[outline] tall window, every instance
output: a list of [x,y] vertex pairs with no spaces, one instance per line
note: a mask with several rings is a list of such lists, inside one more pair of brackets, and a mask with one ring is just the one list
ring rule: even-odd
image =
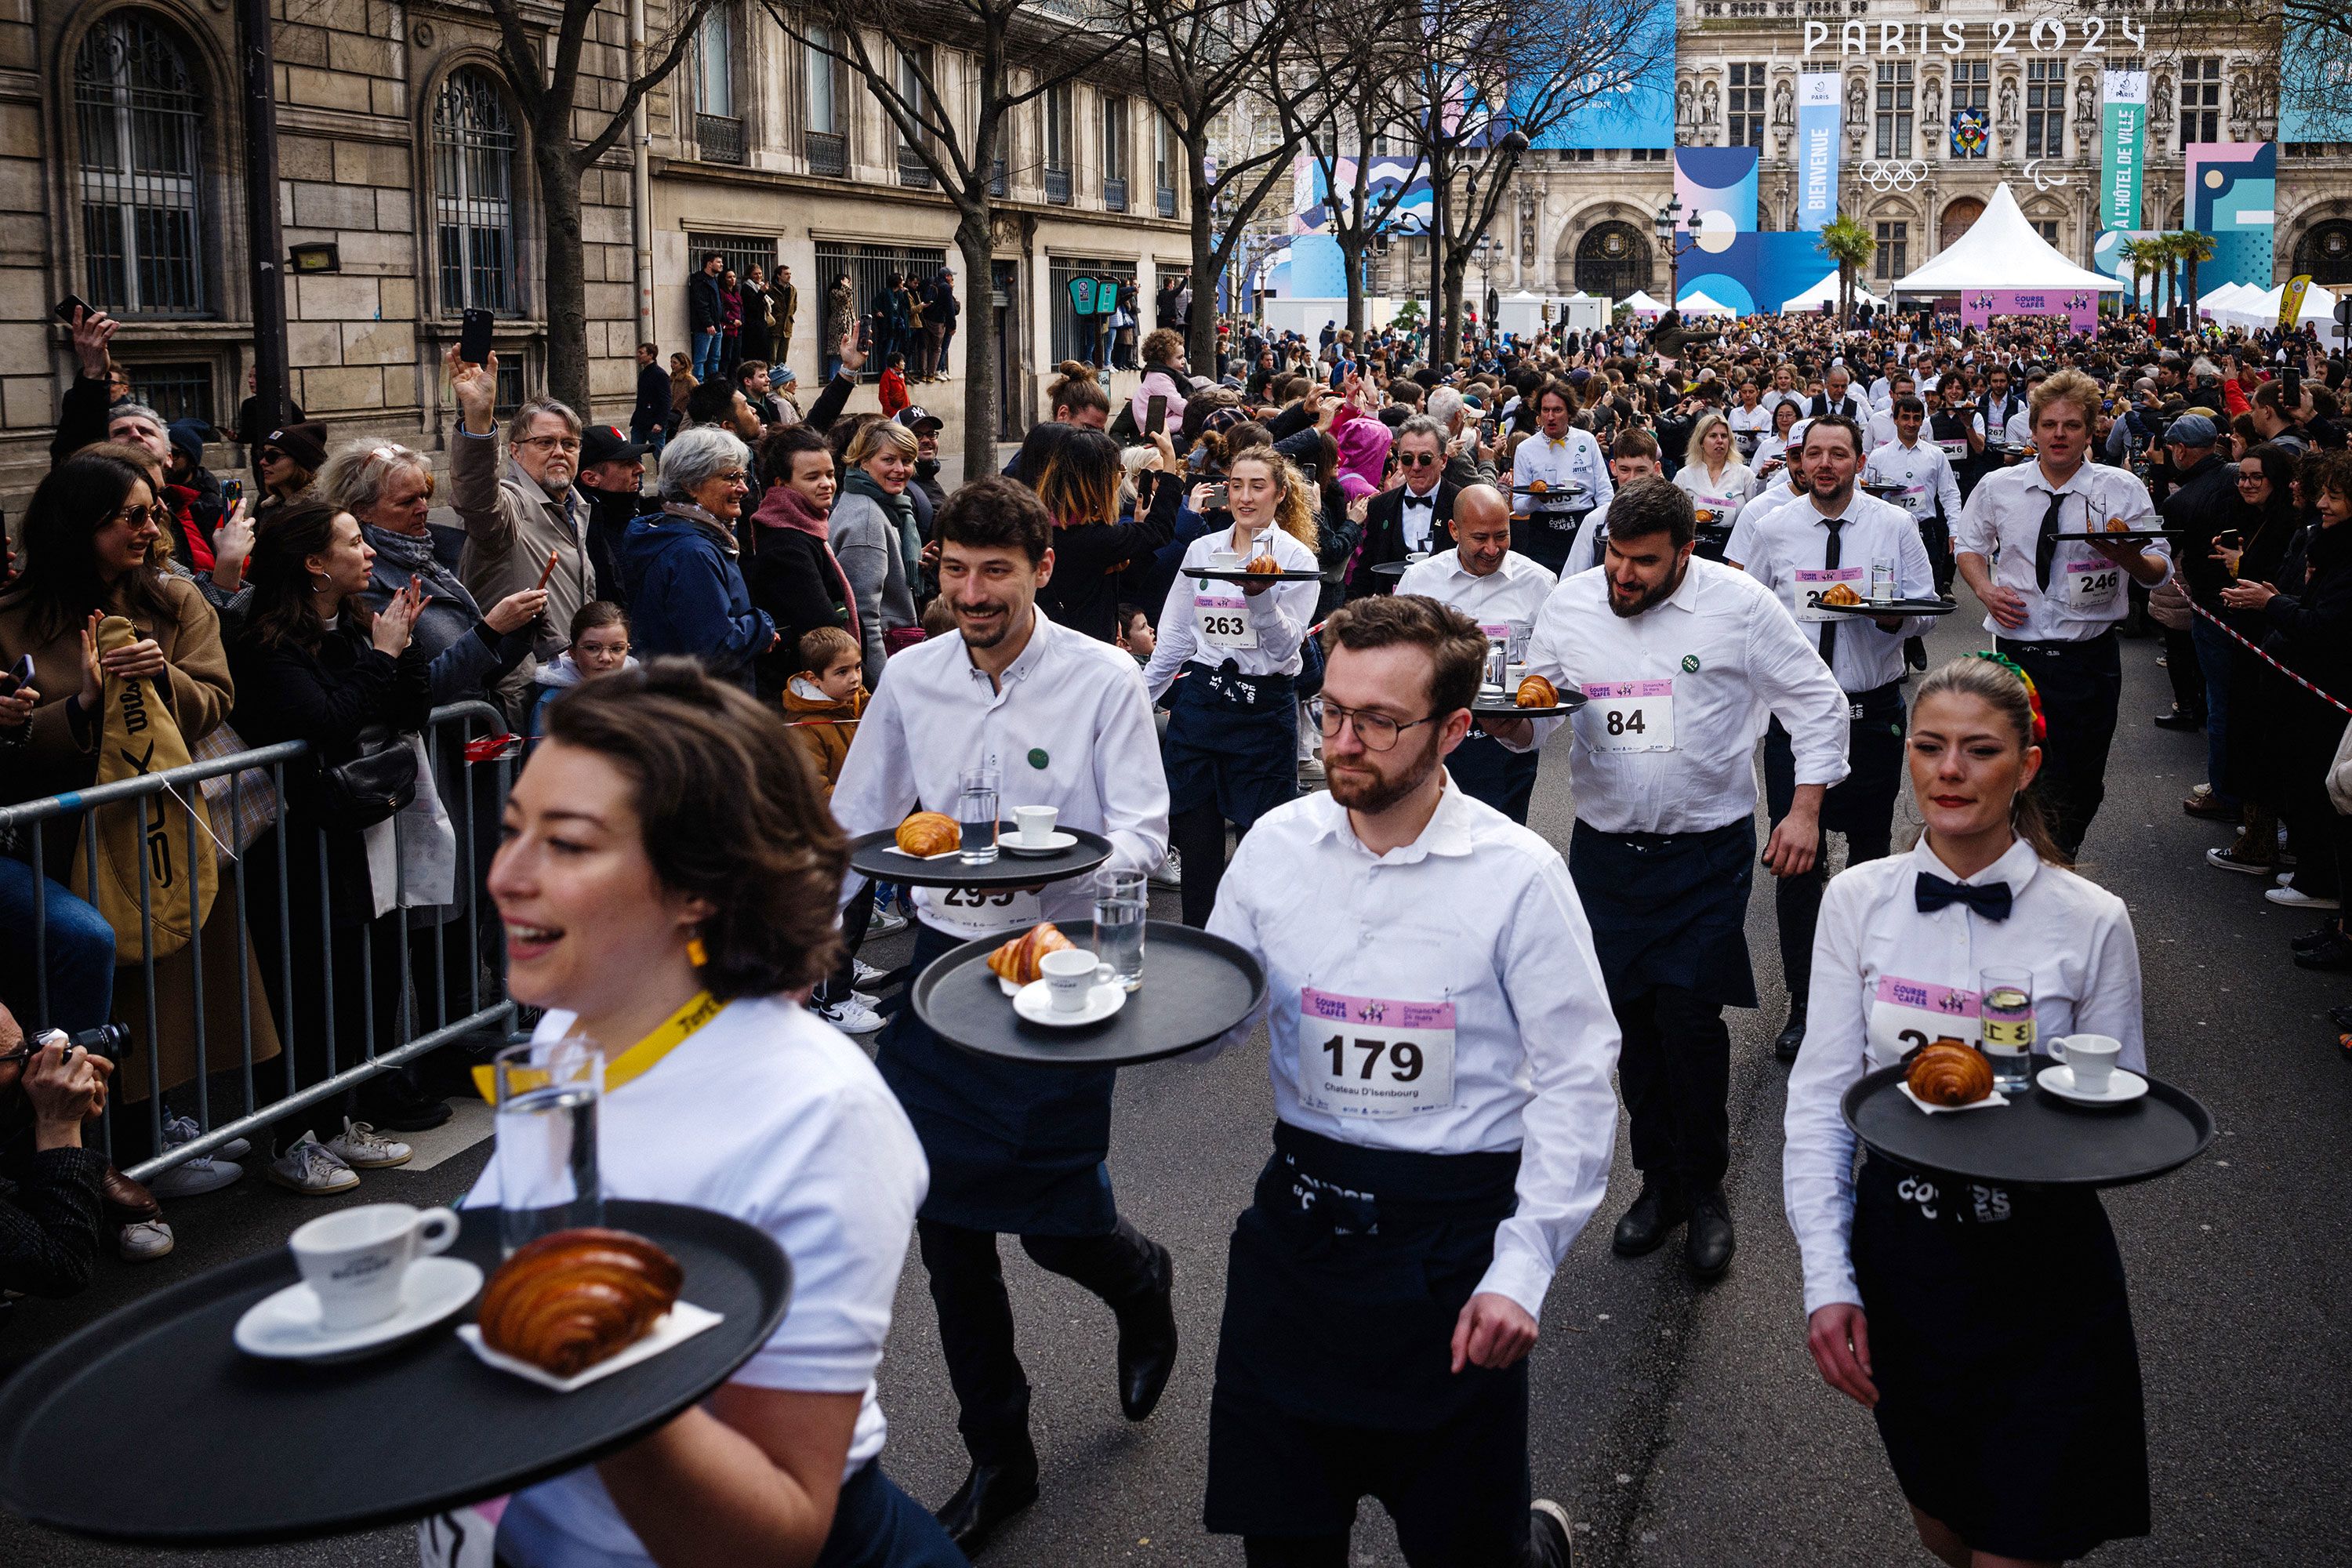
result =
[[1126,211],[1128,204],[1128,100],[1124,96],[1106,93],[1101,97],[1102,126],[1103,199],[1108,210]]
[[495,81],[480,69],[462,68],[447,77],[436,105],[433,122],[436,239],[439,266],[441,309],[447,315],[473,307],[507,314],[519,314],[514,216],[515,157],[520,142],[503,96]]
[[719,3],[705,13],[695,36],[692,79],[696,110],[696,142],[703,158],[710,162],[739,164],[745,162],[746,149],[743,122],[737,110],[735,93],[738,55],[738,13],[732,5]]
[[78,180],[87,258],[85,286],[90,303],[121,314],[194,316],[207,307],[199,244],[205,222],[202,198],[201,117],[205,110],[182,47],[161,25],[135,13],[118,12],[92,26],[78,50],[74,76],[79,159]]
[[2180,141],[2183,145],[2194,142],[2212,142],[2221,140],[2221,62],[2219,57],[2184,59],[2179,98],[2181,117]]
[[1900,279],[1909,272],[1907,258],[1908,226],[1905,221],[1880,221],[1875,226],[1876,248],[1874,258],[1874,277],[1880,279]]
[[[896,53],[896,82],[898,93],[919,123],[930,112],[930,99],[924,87],[931,65],[929,48],[919,47],[912,50],[901,49]],[[903,134],[898,140],[902,149],[908,145]]]
[[2028,64],[2025,127],[2027,156],[2062,158],[2064,149],[2065,66],[2063,61],[2029,60]]
[[1066,205],[1071,200],[1072,136],[1072,89],[1066,81],[1050,88],[1045,95],[1044,113],[1045,122],[1044,152],[1045,179],[1048,202]]
[[2060,225],[2057,219],[2035,219],[2031,221],[2032,227],[2045,242],[2055,247],[2060,245]]
[[[1956,112],[1965,109],[1975,109],[1985,112],[1989,128],[1990,109],[1990,62],[1987,60],[1960,60],[1953,63],[1951,69],[1951,110]],[[1980,158],[1988,156],[1991,141],[1989,134],[1979,149],[1971,154],[1953,154]]]
[[812,173],[838,177],[847,174],[847,141],[838,93],[837,63],[830,52],[833,45],[829,30],[818,25],[808,28],[804,53],[807,153]]
[[1177,173],[1176,152],[1178,140],[1170,122],[1164,114],[1154,113],[1153,121],[1155,183],[1159,214],[1163,217],[1174,217],[1177,210]]
[[1758,63],[1734,63],[1730,65],[1726,145],[1763,147],[1766,121],[1766,80],[1764,65]]
[[1881,61],[1876,69],[1875,152],[1879,158],[1909,158],[1915,149],[1913,67],[1908,63]]

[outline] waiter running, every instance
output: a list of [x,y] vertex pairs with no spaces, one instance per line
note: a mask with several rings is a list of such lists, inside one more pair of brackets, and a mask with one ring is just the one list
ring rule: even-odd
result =
[[[975,1057],[941,1041],[907,1008],[880,1038],[877,1064],[917,1129],[932,1176],[916,1226],[971,1471],[938,1517],[960,1547],[975,1554],[999,1524],[1037,1498],[1037,1458],[1027,1428],[1030,1387],[1017,1355],[996,1240],[1013,1232],[1034,1262],[1082,1284],[1110,1305],[1118,1320],[1119,1397],[1129,1420],[1149,1416],[1165,1386],[1177,1349],[1170,1254],[1118,1215],[1106,1163],[1114,1074],[1110,1069],[1031,1067]],[[1104,834],[1114,847],[1108,868],[1147,871],[1161,863],[1168,847],[1169,796],[1148,696],[1133,659],[1114,647],[1053,623],[1034,609],[1035,592],[1052,578],[1051,519],[1028,488],[993,475],[965,484],[937,513],[941,595],[952,608],[960,636],[928,640],[892,658],[853,741],[831,805],[850,836],[893,828],[917,808],[954,809],[964,768],[995,768],[1003,814],[1021,805],[1055,805],[1060,826]],[[1090,883],[1083,878],[1014,894],[918,888],[914,972],[968,940],[1010,936],[1041,921],[1090,918]]]
[[[1455,549],[1409,566],[1397,584],[1397,594],[1425,595],[1468,614],[1488,641],[1506,640],[1513,664],[1522,659],[1537,616],[1559,581],[1552,573],[1510,548],[1512,521],[1507,501],[1495,487],[1476,484],[1456,493],[1453,523]],[[1476,728],[1448,758],[1448,773],[1462,791],[1524,826],[1539,763],[1537,752],[1508,751]]]
[[2073,859],[2105,795],[2104,775],[2116,720],[2121,680],[2116,626],[2129,609],[2126,578],[2150,588],[2165,582],[2171,570],[2169,544],[2058,539],[2058,535],[2156,527],[2146,486],[2128,471],[2085,461],[2101,398],[2097,384],[2081,372],[2066,368],[2035,384],[2027,404],[2039,458],[1990,473],[1972,493],[1956,534],[1959,573],[1989,610],[1985,629],[1996,633],[1996,647],[2026,670],[2042,695],[2050,731],[2038,783],[2058,846]]
[[[1855,473],[1861,430],[1843,416],[1826,416],[1810,425],[1803,453],[1811,495],[1769,515],[1754,531],[1752,555],[1738,564],[1784,602],[1843,690],[1848,718],[1848,775],[1823,797],[1812,867],[1780,878],[1775,888],[1776,920],[1790,1015],[1773,1048],[1782,1063],[1794,1062],[1805,1033],[1814,933],[1826,881],[1826,833],[1845,834],[1852,865],[1888,855],[1904,763],[1903,640],[1933,626],[1930,617],[1864,616],[1821,606],[1820,597],[1840,584],[1867,598],[1877,563],[1889,563],[1895,597],[1932,596],[1932,567],[1912,514],[1856,490]],[[1776,716],[1768,730],[1764,762],[1768,811],[1776,826],[1794,804],[1795,759],[1790,733]],[[1896,399],[1897,419],[1916,437],[1918,400],[1906,396]],[[1941,453],[1916,447],[1906,449],[1940,468]],[[1887,453],[1907,450],[1898,443],[1871,455],[1874,468]]]
[[[1736,1239],[1720,1184],[1728,1163],[1728,1037],[1720,1008],[1758,1005],[1744,928],[1755,847],[1753,747],[1769,711],[1790,730],[1795,760],[1791,805],[1771,831],[1763,863],[1783,878],[1811,870],[1816,858],[1823,794],[1847,774],[1848,702],[1809,637],[1762,583],[1723,563],[1693,559],[1695,520],[1687,494],[1660,479],[1622,490],[1612,506],[1605,567],[1565,579],[1538,616],[1528,668],[1589,700],[1570,721],[1576,820],[1570,869],[1588,910],[1623,1043],[1620,1077],[1643,1191],[1616,1228],[1612,1247],[1622,1257],[1651,1252],[1686,1217],[1685,1264],[1701,1280],[1727,1268]],[[1496,721],[1496,738],[1513,749],[1544,741],[1562,720]]]
[[[1452,785],[1443,761],[1465,737],[1488,644],[1467,615],[1403,594],[1346,605],[1328,620],[1322,724],[1329,788],[1272,812],[1241,845],[1208,928],[1249,950],[1265,968],[1276,1148],[1233,1234],[1211,1420],[1205,1526],[1242,1537],[1255,1568],[1344,1568],[1359,1499],[1379,1499],[1414,1568],[1567,1568],[1568,1516],[1551,1501],[1530,1502],[1527,1357],[1549,1281],[1602,1195],[1613,1144],[1616,1030],[1579,896],[1556,849]],[[1255,1016],[1224,1040],[1246,1038]]]
[[1558,575],[1564,570],[1580,526],[1589,512],[1606,513],[1614,492],[1599,444],[1591,433],[1570,426],[1577,411],[1577,394],[1568,383],[1555,379],[1545,382],[1536,393],[1537,433],[1522,439],[1514,456],[1513,510],[1525,521],[1516,548]]

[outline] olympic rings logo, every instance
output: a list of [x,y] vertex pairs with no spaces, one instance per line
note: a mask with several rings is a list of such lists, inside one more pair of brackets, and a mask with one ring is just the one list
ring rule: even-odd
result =
[[1922,160],[1872,160],[1859,162],[1856,169],[1857,176],[1875,193],[1906,193],[1916,188],[1929,177],[1929,165]]

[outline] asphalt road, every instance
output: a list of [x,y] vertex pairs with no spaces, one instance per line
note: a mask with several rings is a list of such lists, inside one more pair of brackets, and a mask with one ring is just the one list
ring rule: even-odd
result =
[[[2147,723],[2169,699],[2155,641],[2126,643],[2126,697],[2104,810],[2090,835],[2084,870],[2129,901],[2142,950],[2151,1064],[2211,1106],[2224,1131],[2207,1156],[2167,1178],[2107,1197],[2129,1274],[2147,1394],[2156,1532],[2097,1552],[2102,1564],[2310,1564],[2352,1561],[2345,1452],[2352,1451],[2352,1269],[2347,1251],[2347,1081],[2325,1012],[2352,986],[2293,968],[2284,945],[2310,919],[2263,902],[2258,882],[2208,868],[2200,854],[2226,836],[2178,808],[2202,769],[2203,741]],[[1734,1015],[1732,1196],[1741,1248],[1728,1274],[1709,1289],[1686,1282],[1675,1247],[1629,1263],[1609,1254],[1606,1235],[1637,1187],[1622,1151],[1606,1203],[1552,1288],[1533,1363],[1532,1459],[1538,1491],[1560,1498],[1579,1521],[1582,1563],[1613,1565],[1925,1563],[1867,1415],[1821,1385],[1804,1349],[1796,1250],[1780,1212],[1779,1145],[1785,1077],[1768,1048],[1783,1016],[1767,878],[1759,876],[1749,921],[1764,1007]],[[1210,1063],[1165,1062],[1126,1074],[1118,1096],[1111,1165],[1124,1212],[1174,1250],[1185,1353],[1160,1411],[1139,1427],[1121,1421],[1113,1392],[1113,1324],[1099,1302],[1003,1248],[1032,1380],[1045,1496],[985,1556],[1002,1564],[1240,1564],[1238,1544],[1203,1534],[1198,1513],[1225,1237],[1266,1152],[1270,1112],[1261,1050],[1237,1050]],[[253,1181],[174,1207],[179,1253],[139,1271],[110,1263],[91,1292],[73,1303],[24,1303],[4,1352],[22,1357],[120,1303],[215,1261],[268,1246],[320,1207]],[[881,1385],[892,1428],[885,1464],[916,1497],[938,1504],[965,1469],[920,1266],[910,1256]],[[0,1517],[0,1563],[89,1568],[161,1561],[267,1565],[414,1563],[403,1531],[247,1552],[155,1554],[76,1543]],[[465,1188],[488,1150],[479,1144],[426,1172],[371,1174],[358,1197],[444,1202]],[[142,1446],[205,1441],[204,1431],[160,1429],[126,1409],[112,1465],[134,1486]],[[1566,767],[1551,763],[1538,785],[1533,825],[1563,845],[1571,821]],[[1355,1534],[1358,1564],[1401,1563],[1386,1519],[1370,1505]],[[1972,618],[1952,616],[1932,641],[1938,658],[1988,644]],[[433,1423],[447,1412],[385,1410],[370,1421]],[[350,1462],[366,1463],[368,1431],[356,1427]],[[902,957],[903,937],[874,956]]]

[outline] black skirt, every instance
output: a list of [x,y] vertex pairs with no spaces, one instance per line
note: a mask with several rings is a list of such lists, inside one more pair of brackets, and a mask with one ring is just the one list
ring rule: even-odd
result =
[[2089,1189],[1998,1188],[1910,1169],[1874,1154],[1866,1157],[1858,1180],[1852,1247],[1880,1400],[1874,1415],[1906,1499],[1980,1552],[2039,1561],[2078,1559],[2104,1541],[2147,1535],[2150,1510],[2140,1372],[2121,1260],[2099,1198]]

